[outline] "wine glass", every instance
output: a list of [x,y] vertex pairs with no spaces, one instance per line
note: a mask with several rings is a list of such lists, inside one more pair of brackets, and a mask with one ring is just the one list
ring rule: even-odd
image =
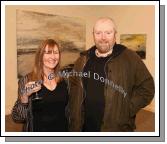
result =
[[[41,100],[43,98],[40,96],[39,95],[38,93],[40,90],[36,92],[35,93],[35,94],[32,99],[33,100]],[[40,82],[41,85],[40,81],[36,81],[35,83],[39,82],[37,85],[39,85]]]
[[32,99],[33,100],[41,100],[43,98],[39,96],[38,92],[36,92]]

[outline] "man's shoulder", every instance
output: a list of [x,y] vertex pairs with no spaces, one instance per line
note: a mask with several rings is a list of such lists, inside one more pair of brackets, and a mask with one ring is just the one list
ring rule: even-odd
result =
[[122,54],[122,58],[125,59],[127,60],[125,61],[129,61],[127,62],[132,61],[133,63],[138,62],[136,63],[140,62],[138,63],[142,62],[142,60],[138,54],[133,50],[130,49],[126,47],[126,48]]
[[128,54],[134,54],[135,52],[124,45],[120,44],[115,44],[116,49],[119,49],[123,51]]
[[132,50],[128,48],[126,48],[125,52],[126,54],[138,59],[140,59],[139,55],[133,50]]
[[88,49],[81,52],[80,51],[80,56],[86,56],[90,54],[94,51],[95,51],[96,47],[97,46],[93,46]]

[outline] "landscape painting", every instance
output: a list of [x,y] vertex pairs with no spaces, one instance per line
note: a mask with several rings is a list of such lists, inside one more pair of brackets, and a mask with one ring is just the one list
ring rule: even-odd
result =
[[141,58],[141,59],[145,59],[146,57],[146,34],[121,34],[120,37],[120,43],[124,45],[130,49],[135,51]]
[[78,57],[80,52],[84,50],[85,50],[85,40],[86,26],[85,21],[79,18],[71,17],[69,17],[58,15],[43,13],[29,11],[17,10],[16,13],[16,23],[17,45],[17,62],[18,78],[22,77],[23,76],[32,71],[32,68],[34,63],[35,53],[41,41],[50,38],[55,40],[59,43],[60,47],[61,55],[61,66],[67,66],[73,64],[74,62]]

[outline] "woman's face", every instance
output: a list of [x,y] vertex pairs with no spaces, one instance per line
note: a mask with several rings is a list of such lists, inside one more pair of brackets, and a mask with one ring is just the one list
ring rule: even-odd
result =
[[53,70],[59,62],[59,50],[56,44],[53,48],[49,48],[48,45],[45,47],[45,51],[43,57],[43,64],[44,68],[48,69]]

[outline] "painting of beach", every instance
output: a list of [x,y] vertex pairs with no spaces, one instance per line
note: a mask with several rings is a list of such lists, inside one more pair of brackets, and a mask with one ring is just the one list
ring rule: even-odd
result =
[[50,38],[55,40],[59,43],[60,47],[61,55],[61,66],[63,67],[74,63],[79,56],[80,52],[84,50],[85,50],[85,40],[86,26],[85,21],[79,18],[62,16],[60,15],[56,15],[44,13],[35,12],[29,11],[17,10],[16,13],[16,20],[17,48],[17,62],[18,78],[22,77],[23,76],[32,71],[36,51],[39,45],[43,40],[48,39]]
[[135,51],[141,58],[141,59],[145,59],[146,57],[146,34],[121,34],[120,37],[120,43],[124,45],[130,49]]

